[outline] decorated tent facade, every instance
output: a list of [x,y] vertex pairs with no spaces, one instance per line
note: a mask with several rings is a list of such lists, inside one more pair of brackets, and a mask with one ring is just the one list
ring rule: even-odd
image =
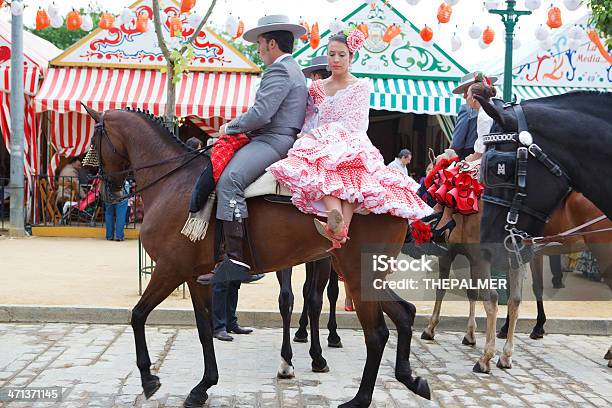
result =
[[[435,43],[425,46],[419,34],[419,29],[388,2],[381,0],[362,4],[341,20],[346,24],[358,25],[364,22],[368,27],[369,36],[364,46],[355,54],[352,64],[352,73],[358,77],[366,77],[371,79],[374,90],[370,98],[370,107],[374,110],[371,115],[371,125],[368,133],[388,161],[398,151],[390,152],[398,146],[412,147],[413,154],[417,144],[424,151],[426,145],[436,145],[440,148],[447,142],[408,137],[418,129],[435,128],[442,131],[448,138],[452,130],[452,117],[457,114],[463,101],[460,95],[456,95],[451,92],[458,85],[460,78],[468,72],[447,53]],[[321,35],[320,47],[313,49],[307,44],[294,53],[299,64],[306,67],[313,56],[326,55],[328,39],[333,34],[328,30]],[[385,31],[394,24],[401,29],[401,33],[389,42],[384,41]],[[420,155],[417,166],[425,164],[425,156]],[[383,125],[385,118],[398,123]],[[395,138],[395,143],[389,143],[389,139]],[[426,138],[431,139],[431,132],[424,132],[429,134]],[[387,111],[384,115],[377,111]],[[379,136],[380,132],[387,132]]]
[[[39,140],[38,136],[40,123],[39,117],[35,114],[34,101],[34,96],[38,93],[43,79],[47,73],[49,61],[62,52],[51,43],[31,33],[24,31],[23,36],[24,64],[24,94],[25,98],[24,133],[25,137],[24,150],[25,155],[24,166],[25,174],[29,177],[37,175],[39,171],[40,160],[39,151]],[[11,125],[11,113],[10,98],[11,86],[10,82],[11,62],[11,23],[0,20],[0,128],[6,149],[10,151]]]
[[[129,107],[135,107],[149,111],[158,116],[164,114],[168,77],[160,71],[166,64],[152,24],[148,31],[141,33],[136,30],[133,22],[128,26],[123,25],[106,30],[97,29],[65,51],[51,62],[52,67],[36,99],[36,112],[50,112],[50,142],[56,151],[51,163],[52,172],[57,166],[61,156],[67,157],[81,155],[87,150],[93,131],[93,123],[80,103],[100,111]],[[176,116],[187,117],[209,133],[214,133],[220,125],[247,110],[254,96],[259,68],[233,47],[210,29],[204,28],[193,43],[195,58],[190,62],[189,72],[183,76],[176,89]],[[160,6],[162,13],[162,28],[164,37],[171,44],[178,39],[170,37],[169,17],[179,15],[179,4],[171,0],[162,0]],[[130,7],[136,15],[146,13],[152,19],[152,0],[139,0]],[[189,25],[187,17],[183,15],[183,29],[178,41],[186,40],[194,33],[194,28]]]
[[[539,48],[536,41],[525,57],[520,59],[513,69],[513,93],[518,101],[561,94],[577,90],[587,90],[612,91],[612,66],[604,57],[592,41],[584,36],[580,41],[581,45],[574,50],[568,47],[571,42],[572,26],[570,25],[561,29],[553,35],[551,49],[544,51]],[[586,17],[576,23],[586,26]]]

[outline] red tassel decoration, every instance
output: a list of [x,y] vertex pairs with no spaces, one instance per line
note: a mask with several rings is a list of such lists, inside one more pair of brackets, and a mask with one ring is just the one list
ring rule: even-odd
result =
[[417,245],[421,245],[425,243],[430,241],[432,237],[432,233],[429,225],[424,224],[421,220],[417,219],[411,223],[411,230],[414,241]]
[[443,158],[438,161],[433,168],[426,176],[425,180],[424,181],[425,186],[428,188],[430,187],[437,172],[448,167],[452,162],[458,161],[458,157],[452,158],[454,159]]

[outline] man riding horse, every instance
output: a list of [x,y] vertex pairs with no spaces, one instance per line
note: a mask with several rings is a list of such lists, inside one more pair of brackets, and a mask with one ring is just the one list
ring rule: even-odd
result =
[[222,272],[223,276],[241,279],[248,277],[251,267],[245,263],[243,254],[244,224],[242,220],[249,217],[244,193],[245,189],[261,175],[269,165],[286,157],[288,151],[293,145],[304,122],[308,92],[305,80],[300,67],[292,57],[294,39],[305,34],[306,30],[301,26],[290,23],[288,17],[281,15],[272,15],[259,19],[258,26],[244,33],[243,37],[246,41],[258,44],[258,52],[264,62],[268,67],[263,76],[253,106],[244,114],[221,127],[220,133],[230,135],[246,134],[251,141],[238,151],[224,170],[217,184],[216,191],[218,200],[216,218],[222,222],[225,256],[212,272],[199,277],[197,282],[208,285],[215,273]]

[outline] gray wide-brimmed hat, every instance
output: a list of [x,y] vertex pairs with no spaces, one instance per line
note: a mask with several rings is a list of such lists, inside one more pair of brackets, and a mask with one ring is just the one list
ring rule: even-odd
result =
[[259,35],[273,31],[288,31],[293,34],[294,38],[298,38],[302,36],[307,32],[305,28],[297,24],[294,24],[289,21],[289,17],[284,15],[272,15],[268,16],[265,16],[259,19],[257,27],[251,29],[245,32],[243,36],[244,40],[255,44]]
[[310,63],[308,67],[302,69],[303,74],[307,77],[313,72],[319,70],[323,70],[328,68],[328,57],[324,55],[312,57]]
[[[467,74],[463,76],[458,86],[454,89],[453,89],[452,93],[457,94],[463,94],[470,86],[476,82],[476,77],[479,73],[478,71]],[[491,85],[495,85],[499,77],[493,76],[487,76],[491,83]]]

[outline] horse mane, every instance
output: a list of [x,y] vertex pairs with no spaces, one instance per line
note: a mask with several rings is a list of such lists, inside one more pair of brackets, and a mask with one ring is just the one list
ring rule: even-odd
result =
[[612,100],[612,92],[593,90],[575,90],[577,91],[572,91],[562,94],[556,95],[530,100],[525,101],[526,104],[537,102],[559,102],[580,97],[593,97],[591,96],[603,97]]
[[163,117],[154,115],[147,110],[142,110],[139,108],[134,108],[126,107],[125,111],[138,114],[144,118],[151,124],[158,128],[167,138],[167,139],[180,146],[184,149],[188,151],[195,151],[195,150],[182,141],[165,123]]

